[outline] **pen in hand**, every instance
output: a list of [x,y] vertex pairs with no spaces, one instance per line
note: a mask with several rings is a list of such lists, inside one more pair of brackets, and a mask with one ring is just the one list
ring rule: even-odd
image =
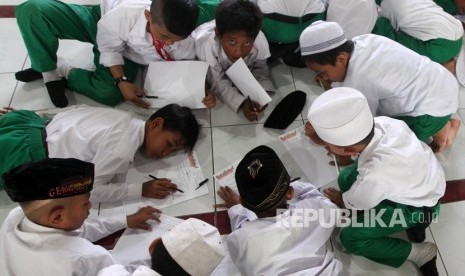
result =
[[[149,173],[149,177],[155,180],[160,180],[160,179],[150,174]],[[177,188],[173,188],[171,187],[169,188],[174,189],[179,192],[184,193],[183,191]]]
[[297,177],[290,179],[290,183],[295,182],[293,181],[297,181],[301,179],[300,177]]
[[156,99],[160,98],[157,96],[152,96],[148,95],[142,96],[138,95],[139,98]]
[[[247,100],[249,107],[249,109],[255,112],[259,112],[258,111],[251,99],[250,96],[247,96]],[[256,121],[258,121],[258,116],[257,114]]]
[[206,183],[207,183],[209,179],[208,178],[202,181],[198,184],[197,188],[194,189],[197,190],[198,189]]

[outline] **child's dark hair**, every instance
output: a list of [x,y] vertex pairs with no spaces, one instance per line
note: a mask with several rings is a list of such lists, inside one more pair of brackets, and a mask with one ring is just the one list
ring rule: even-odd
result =
[[244,31],[250,37],[257,37],[262,25],[263,15],[259,7],[255,4],[248,0],[224,0],[217,6],[215,18],[216,23],[216,27],[220,35]]
[[316,63],[320,65],[325,65],[329,64],[333,66],[336,64],[336,59],[339,54],[343,52],[345,52],[351,54],[354,48],[354,44],[350,39],[343,44],[333,49],[323,52],[306,56],[301,57],[305,63],[309,62],[314,63]]
[[163,118],[164,122],[163,125],[163,130],[167,130],[177,132],[179,132],[185,140],[185,148],[191,150],[195,146],[198,136],[199,136],[200,126],[192,112],[189,108],[181,106],[177,104],[170,104],[163,107],[155,112],[150,116],[149,121],[151,121],[158,117]]
[[182,37],[187,37],[195,29],[197,20],[199,13],[199,9],[195,0],[152,0],[151,9],[151,18],[152,22],[156,23],[166,28],[169,32]]
[[155,246],[152,252],[151,257],[151,268],[155,271],[162,275],[185,276],[189,276],[189,274],[173,259],[169,253],[161,240],[155,245]]

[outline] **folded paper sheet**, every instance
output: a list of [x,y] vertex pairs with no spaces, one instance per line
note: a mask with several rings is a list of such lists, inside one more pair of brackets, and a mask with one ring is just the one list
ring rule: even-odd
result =
[[236,86],[245,96],[250,96],[251,100],[258,102],[262,106],[268,103],[272,100],[268,94],[258,82],[252,74],[245,63],[241,57],[226,71],[226,74]]
[[201,61],[171,61],[169,62],[153,62],[149,65],[145,80],[144,88],[147,92],[147,96],[157,96],[157,99],[143,99],[149,102],[152,108],[160,108],[168,104],[174,103],[194,109],[206,108],[202,101],[205,96],[205,81],[208,68],[208,64]]

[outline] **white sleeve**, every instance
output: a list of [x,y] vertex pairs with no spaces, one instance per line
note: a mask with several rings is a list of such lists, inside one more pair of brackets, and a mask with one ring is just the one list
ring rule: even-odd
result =
[[230,219],[231,227],[232,231],[233,231],[241,227],[242,223],[246,221],[251,221],[257,219],[257,217],[255,213],[245,208],[240,204],[237,204],[228,209],[228,215]]
[[234,87],[232,82],[227,76],[219,63],[209,67],[207,78],[212,90],[222,101],[236,112],[238,112],[239,108],[246,98],[239,91],[236,87]]
[[100,53],[100,64],[101,64],[107,67],[124,64],[123,52],[127,46],[126,44],[129,34],[136,23],[139,16],[143,16],[140,12],[140,8],[131,8],[125,7],[123,8],[116,8],[110,11],[101,18],[97,24],[97,34],[96,38],[98,49]]
[[130,276],[131,274],[127,271],[123,265],[118,264],[114,264],[103,269],[98,272],[97,276]]
[[80,236],[92,242],[94,242],[111,234],[117,231],[127,227],[127,219],[125,214],[123,215],[104,218],[103,217],[95,218],[88,218],[81,227],[80,229],[76,230]]

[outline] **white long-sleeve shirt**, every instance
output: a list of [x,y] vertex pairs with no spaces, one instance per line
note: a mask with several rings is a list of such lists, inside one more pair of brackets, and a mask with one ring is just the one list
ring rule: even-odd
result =
[[428,58],[420,55],[392,40],[378,35],[368,34],[354,37],[354,50],[350,58],[345,79],[341,82],[333,82],[332,87],[344,86],[357,89],[366,96],[370,109],[374,116],[387,116],[391,117],[402,116],[413,116],[428,115],[440,117],[456,113],[458,106],[458,83],[454,76],[440,64],[432,61]]
[[301,17],[307,14],[316,13],[321,13],[325,11],[327,5],[326,0],[250,0],[257,4],[261,11],[265,14],[276,13],[296,17]]
[[97,202],[131,200],[141,198],[142,190],[142,183],[109,183],[116,174],[126,173],[133,159],[136,152],[144,142],[145,122],[125,112],[109,108],[82,107],[57,114],[46,127],[49,158],[75,158],[85,161],[94,163],[95,169],[94,189],[91,193],[91,202]]
[[[233,232],[229,236],[227,242],[230,255],[232,260],[242,275],[325,275],[330,276],[341,275],[342,265],[326,247],[326,243],[334,229],[334,225],[327,227],[322,227],[319,220],[313,221],[308,221],[305,212],[309,210],[321,211],[322,217],[318,218],[329,223],[330,217],[340,210],[325,197],[312,185],[308,183],[295,182],[291,184],[294,189],[294,199],[289,204],[289,209],[280,215],[273,217],[255,219],[249,216],[250,211],[244,211],[245,208],[240,205],[233,206],[228,212],[231,219]],[[293,222],[302,222],[302,225],[294,225]],[[235,222],[240,222],[240,229],[238,226]]]
[[92,241],[96,241],[127,226],[125,216],[117,219],[87,219],[79,230],[67,231],[41,226],[29,220],[19,206],[11,211],[5,220],[0,231],[0,275],[4,276],[23,275],[47,276],[51,275],[70,276],[96,276],[99,270],[116,263],[110,253],[102,247],[92,244]]
[[349,190],[342,195],[346,207],[360,210],[373,208],[383,200],[387,200],[415,207],[433,207],[444,194],[446,185],[444,171],[431,150],[427,145],[419,140],[403,121],[398,120],[387,117],[375,117],[375,133],[373,139],[362,152],[358,159],[358,175],[356,180]]
[[380,15],[381,16],[389,19],[394,29],[399,30],[415,38],[425,41],[433,39],[441,38],[454,41],[460,39],[463,35],[463,28],[461,22],[446,12],[432,0],[410,0],[406,1],[402,0],[383,0],[381,4]]
[[97,276],[161,276],[160,274],[146,266],[139,266],[132,274],[128,271],[126,269],[123,265],[117,264],[110,266],[103,269],[99,272]]
[[[199,26],[192,34],[195,40],[195,50],[198,59],[207,62],[210,66],[207,76],[207,80],[213,92],[220,97],[223,102],[237,112],[242,103],[246,99],[233,84],[224,72],[233,64],[226,55],[219,40],[215,36],[215,21],[210,21]],[[253,75],[256,79],[266,91],[274,91],[274,86],[271,80],[266,61],[270,54],[268,43],[263,33],[260,31],[255,40],[253,48],[249,54],[244,59],[245,64],[247,65]]]
[[[151,0],[132,0],[130,1],[122,1],[113,8],[103,15],[97,25],[97,42],[100,53],[100,64],[107,67],[124,64],[124,57],[139,64],[147,65],[151,62],[164,60],[157,52],[153,44],[153,40],[151,34],[146,31],[147,21],[144,15],[144,11],[150,9]],[[174,60],[191,60],[195,58],[194,41],[190,36],[185,39],[170,45],[164,45],[163,49],[167,51]]]

